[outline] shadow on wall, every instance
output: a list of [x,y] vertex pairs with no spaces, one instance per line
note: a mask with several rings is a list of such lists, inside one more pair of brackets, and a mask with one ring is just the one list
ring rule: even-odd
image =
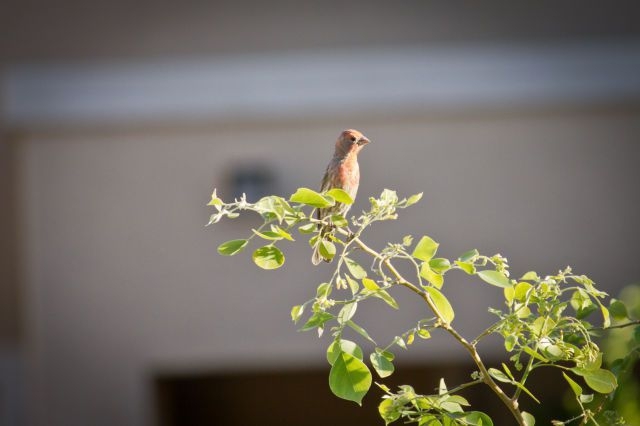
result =
[[[354,403],[339,399],[331,394],[327,381],[328,369],[240,372],[236,374],[226,372],[176,375],[158,373],[154,381],[156,416],[158,426],[193,426],[210,425],[229,426],[303,424],[307,426],[345,425],[380,425],[384,423],[378,413],[377,407],[384,393],[374,385],[363,401],[363,406],[359,407]],[[450,383],[466,382],[474,368],[472,364],[444,364],[440,363],[427,366],[404,366],[383,383],[392,388],[404,384],[411,384],[418,393],[429,394],[438,392],[435,388],[441,377],[446,377]],[[549,425],[551,420],[571,417],[563,404],[565,387],[552,385],[563,380],[559,372],[547,370],[531,377],[531,389],[544,389],[544,407],[522,397],[522,405],[536,417],[536,423]],[[482,386],[475,386],[460,393],[470,401],[472,407],[488,414],[496,425],[512,424],[513,420],[494,394],[488,391]]]

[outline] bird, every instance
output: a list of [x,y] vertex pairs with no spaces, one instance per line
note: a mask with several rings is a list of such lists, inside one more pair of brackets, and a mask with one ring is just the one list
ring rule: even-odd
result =
[[[357,194],[360,177],[358,159],[358,155],[362,148],[371,141],[359,131],[352,129],[347,129],[342,132],[335,143],[335,150],[333,156],[328,165],[321,183],[321,192],[336,188],[343,189],[354,201]],[[318,220],[324,220],[334,215],[340,215],[344,216],[349,210],[352,205],[336,202],[334,206],[318,209],[316,215]],[[333,230],[330,225],[324,225],[320,224],[319,229],[320,233],[317,241],[314,247],[312,258],[312,264],[317,265],[323,260],[327,262],[332,261],[329,259],[324,259],[319,250],[320,241]]]

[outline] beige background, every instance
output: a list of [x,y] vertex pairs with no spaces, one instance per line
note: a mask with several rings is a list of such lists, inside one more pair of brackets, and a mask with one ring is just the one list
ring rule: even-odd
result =
[[[355,210],[366,209],[367,197],[389,187],[405,195],[424,191],[424,200],[393,223],[380,224],[366,240],[376,247],[407,234],[428,234],[442,243],[441,254],[453,257],[473,247],[487,253],[499,251],[510,259],[515,276],[533,268],[544,274],[571,265],[613,294],[640,277],[637,259],[640,139],[640,73],[627,74],[606,61],[582,70],[538,66],[535,77],[553,83],[575,79],[576,88],[598,75],[597,96],[550,96],[554,90],[524,99],[507,93],[504,103],[443,105],[386,107],[384,101],[373,115],[351,107],[336,112],[259,118],[277,108],[240,109],[230,118],[204,112],[194,118],[182,111],[147,120],[103,114],[110,93],[64,80],[74,89],[50,94],[36,77],[32,92],[53,100],[43,113],[55,116],[77,98],[56,105],[56,97],[80,93],[92,100],[93,122],[73,115],[44,124],[28,114],[19,122],[9,113],[16,102],[38,112],[39,102],[12,97],[12,77],[43,71],[46,77],[90,69],[107,78],[114,68],[207,62],[223,67],[230,60],[259,57],[275,61],[283,55],[308,55],[432,48],[459,64],[467,63],[464,53],[496,48],[496,63],[509,63],[511,52],[548,51],[563,45],[556,57],[593,59],[590,48],[620,53],[620,46],[638,45],[638,2],[620,0],[615,6],[577,1],[516,3],[493,0],[471,7],[466,2],[386,1],[262,2],[37,1],[7,0],[0,5],[0,239],[0,426],[154,425],[153,375],[169,371],[229,371],[302,367],[323,368],[327,340],[296,332],[288,317],[291,306],[309,298],[331,270],[326,265],[312,270],[303,236],[298,245],[284,245],[288,260],[284,269],[267,273],[252,265],[248,253],[221,259],[214,250],[221,241],[242,237],[255,222],[246,218],[204,229],[210,211],[205,205],[214,186],[225,196],[229,172],[239,165],[265,165],[275,174],[275,192],[286,196],[300,186],[316,187],[331,153],[334,139],[342,128],[357,127],[374,141],[360,157],[363,180]],[[457,274],[445,286],[456,308],[456,325],[473,336],[491,319],[485,308],[499,303],[499,291]],[[374,301],[358,310],[357,319],[384,343],[425,315],[421,305],[399,290],[400,313]],[[446,339],[436,339],[399,355],[399,364],[462,357]],[[514,68],[505,76],[528,83],[526,75]],[[472,88],[490,90],[473,78],[463,81]],[[637,55],[627,55],[625,66],[637,66]],[[488,345],[481,349],[498,357],[500,348]],[[157,87],[141,78],[141,87],[154,91]],[[306,91],[297,95],[304,105]]]
[[[330,152],[335,130],[347,123],[299,123],[274,127],[259,125],[177,131],[124,131],[107,134],[34,135],[25,140],[21,150],[22,193],[26,194],[24,210],[28,228],[26,252],[29,345],[38,385],[36,397],[43,416],[54,424],[80,425],[89,418],[92,424],[140,424],[149,419],[149,380],[154,372],[170,370],[237,369],[255,365],[277,367],[322,365],[326,340],[319,342],[313,334],[297,334],[288,317],[290,307],[313,296],[315,287],[330,272],[326,266],[311,271],[305,243],[287,248],[286,269],[267,273],[252,265],[247,253],[223,259],[214,252],[219,242],[245,236],[253,221],[244,219],[203,229],[209,212],[204,205],[212,188],[223,184],[226,172],[235,165],[253,161],[270,166],[278,178],[278,194],[289,194],[298,186],[315,186]],[[640,127],[634,111],[557,111],[520,114],[491,114],[440,119],[354,121],[374,141],[361,156],[363,182],[356,210],[366,207],[365,197],[389,186],[407,195],[424,190],[424,201],[401,216],[397,223],[382,224],[366,239],[379,248],[386,239],[425,233],[442,242],[441,254],[453,257],[473,247],[490,254],[498,251],[510,258],[515,276],[533,269],[545,274],[573,264],[577,272],[590,274],[604,289],[614,292],[638,277],[638,265],[628,260],[638,236],[633,227],[640,195],[637,190],[639,146],[635,140]],[[458,326],[470,335],[480,332],[490,319],[485,307],[499,304],[499,290],[454,274],[446,289],[456,307]],[[399,291],[401,314],[373,301],[358,312],[358,319],[384,341],[426,315],[422,306]],[[401,356],[405,360],[463,357],[447,340],[436,339]],[[501,354],[500,347],[486,347],[489,353]]]

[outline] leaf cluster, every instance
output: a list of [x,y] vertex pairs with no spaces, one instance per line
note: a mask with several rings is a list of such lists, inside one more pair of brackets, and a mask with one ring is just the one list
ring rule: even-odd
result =
[[[253,211],[262,217],[264,223],[245,238],[228,241],[217,247],[221,255],[234,255],[245,249],[254,238],[263,241],[251,255],[255,264],[264,269],[276,269],[284,264],[285,256],[280,244],[308,235],[311,247],[317,246],[325,260],[335,260],[333,273],[328,280],[319,284],[313,297],[291,309],[291,319],[304,331],[315,330],[321,337],[327,329],[332,337],[326,357],[330,365],[329,387],[336,396],[360,404],[373,382],[372,369],[381,380],[395,372],[395,349],[407,350],[417,339],[429,340],[434,329],[442,329],[467,352],[478,368],[469,381],[448,390],[442,378],[436,395],[420,395],[408,384],[393,391],[382,384],[377,385],[385,392],[378,410],[386,424],[399,420],[425,425],[493,425],[492,420],[484,413],[468,409],[469,403],[459,392],[469,386],[486,385],[498,397],[520,425],[534,425],[533,415],[519,409],[519,400],[523,394],[538,404],[542,401],[526,386],[530,375],[540,368],[549,367],[561,370],[568,387],[574,393],[580,412],[574,418],[557,424],[594,419],[596,410],[589,408],[596,394],[611,395],[617,387],[616,375],[602,365],[602,352],[594,340],[596,333],[611,326],[611,316],[618,317],[626,310],[623,303],[614,299],[605,304],[607,296],[587,276],[574,274],[569,266],[556,274],[540,276],[532,270],[518,279],[511,279],[508,260],[498,253],[487,257],[474,248],[453,259],[438,256],[439,243],[427,234],[415,240],[409,235],[376,251],[363,241],[363,234],[377,222],[397,219],[398,211],[419,202],[423,194],[400,199],[395,191],[384,190],[379,197],[369,199],[369,209],[350,219],[340,216],[319,220],[314,217],[314,209],[331,207],[337,203],[352,204],[353,200],[342,190],[334,189],[321,193],[302,187],[287,199],[277,196],[265,197],[255,203],[249,203],[244,196],[230,203],[223,202],[214,192],[209,203],[216,210],[208,224],[216,223],[224,217],[232,219],[244,211]],[[446,295],[446,282],[457,273],[472,276],[504,296],[504,306],[489,309],[497,319],[475,338],[464,337],[454,328],[455,310]],[[417,321],[413,327],[399,334],[387,344],[378,344],[365,328],[355,320],[359,305],[375,298],[393,309],[401,309],[393,295],[400,288],[408,289],[425,303],[431,315]],[[505,351],[509,354],[509,362],[493,367],[486,365],[477,350],[477,344],[489,335],[502,336]],[[406,277],[399,273],[395,264],[406,263],[412,273]],[[345,337],[347,332],[363,340],[361,345]],[[370,267],[364,268],[360,259],[368,256]],[[600,315],[597,325],[590,318],[596,313]],[[578,381],[585,383],[589,390],[585,391]],[[321,235],[321,228],[333,230]]]

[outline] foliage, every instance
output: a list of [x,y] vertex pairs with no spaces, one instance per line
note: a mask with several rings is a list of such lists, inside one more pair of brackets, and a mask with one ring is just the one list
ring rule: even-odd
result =
[[612,300],[611,307],[612,325],[602,345],[604,349],[604,358],[603,362],[607,364],[617,377],[618,383],[617,389],[606,398],[602,397],[600,401],[594,401],[594,404],[603,404],[603,409],[596,419],[603,424],[620,424],[615,422],[617,414],[612,412],[613,409],[622,416],[628,425],[640,424],[640,384],[634,374],[634,367],[638,365],[640,357],[640,326],[628,327],[629,324],[637,324],[640,317],[640,286],[632,285],[624,288],[619,295],[620,301]]
[[[395,371],[393,350],[409,348],[416,338],[427,340],[435,329],[444,330],[467,352],[477,367],[469,381],[449,389],[442,378],[436,394],[419,394],[408,384],[393,390],[382,384],[376,384],[385,392],[378,411],[386,424],[399,420],[416,423],[421,426],[472,425],[493,425],[492,420],[484,413],[469,409],[469,402],[458,393],[464,388],[484,384],[498,397],[519,425],[534,425],[533,415],[519,409],[519,399],[525,396],[540,404],[540,399],[526,386],[531,374],[543,367],[552,367],[560,370],[577,403],[578,411],[573,419],[553,421],[555,425],[597,423],[596,416],[603,416],[605,404],[594,405],[594,401],[606,400],[617,388],[617,376],[602,365],[602,352],[594,340],[594,334],[611,326],[612,313],[618,319],[625,306],[618,300],[609,300],[588,276],[575,274],[569,267],[554,274],[544,276],[532,271],[515,280],[510,275],[507,259],[498,253],[489,257],[473,249],[453,259],[437,257],[439,243],[425,234],[416,241],[410,235],[377,251],[363,241],[364,232],[377,222],[397,219],[398,211],[419,202],[421,193],[401,200],[394,191],[384,190],[378,198],[370,198],[370,207],[358,217],[333,216],[324,223],[314,218],[314,210],[340,203],[352,204],[353,200],[339,188],[320,193],[301,187],[287,200],[278,196],[267,196],[255,203],[248,202],[244,196],[230,203],[223,202],[214,191],[209,205],[216,209],[208,224],[218,223],[223,217],[234,218],[244,211],[254,211],[262,217],[264,223],[245,238],[228,241],[217,247],[221,255],[234,255],[247,248],[252,240],[260,241],[251,258],[258,266],[265,269],[279,268],[286,262],[281,243],[294,241],[294,234],[310,235],[309,244],[318,247],[326,261],[334,260],[335,269],[329,280],[320,284],[312,298],[292,308],[291,317],[295,323],[302,323],[301,330],[317,330],[320,337],[328,329],[332,339],[327,351],[330,390],[337,396],[360,404],[373,382],[372,368],[381,380]],[[472,340],[463,336],[454,328],[455,310],[446,295],[445,280],[457,273],[472,275],[504,295],[503,309],[489,309],[497,320]],[[358,306],[370,299],[379,299],[394,309],[400,309],[392,294],[398,286],[408,288],[428,306],[431,316],[417,321],[414,327],[399,334],[387,345],[379,345],[355,319]],[[491,334],[501,336],[509,362],[490,367],[485,364],[476,348],[479,342]],[[360,344],[343,338],[345,330],[352,330],[373,348],[367,358]],[[371,267],[366,269],[354,259],[356,250],[371,257]],[[395,266],[405,262],[413,272],[406,278]],[[318,224],[330,225],[333,232],[320,235]],[[597,325],[592,324],[594,318],[600,318]]]

